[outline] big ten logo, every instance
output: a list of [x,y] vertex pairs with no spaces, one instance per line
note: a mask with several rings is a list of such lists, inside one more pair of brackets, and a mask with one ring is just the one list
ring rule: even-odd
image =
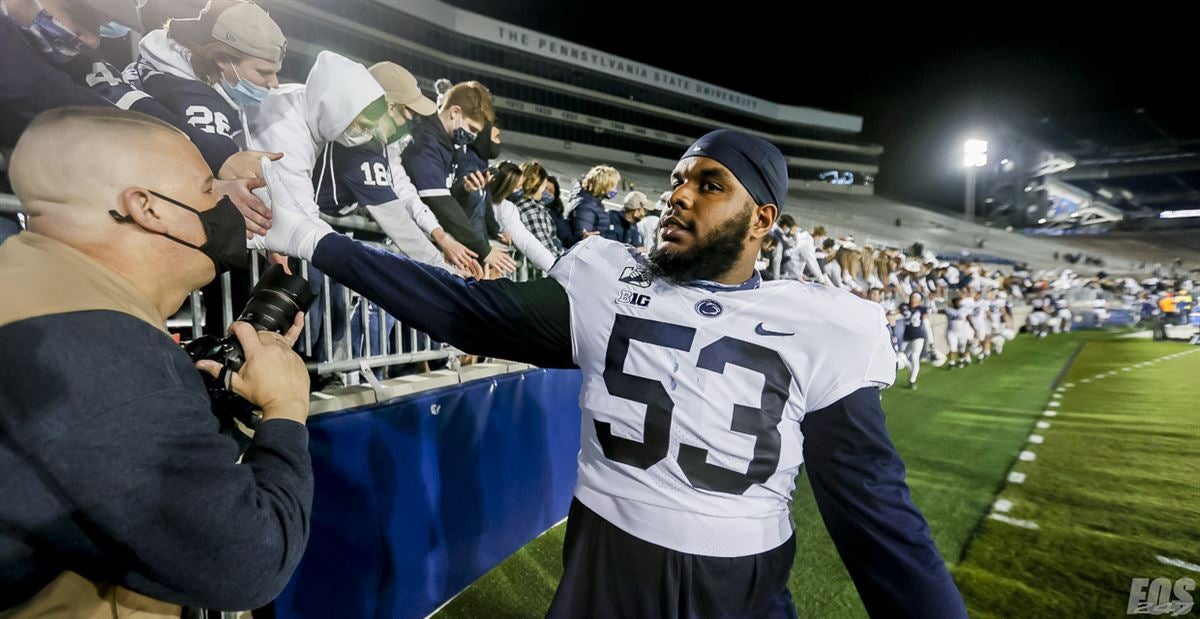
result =
[[627,289],[621,289],[617,301],[615,302],[639,307],[647,307],[652,299],[649,296],[644,294],[635,293]]
[[1146,578],[1134,578],[1132,582],[1127,609],[1128,615],[1139,615],[1143,614],[1181,616],[1190,612],[1194,606],[1192,592],[1195,588],[1195,581],[1190,578],[1181,578],[1173,582],[1167,578],[1150,579]]

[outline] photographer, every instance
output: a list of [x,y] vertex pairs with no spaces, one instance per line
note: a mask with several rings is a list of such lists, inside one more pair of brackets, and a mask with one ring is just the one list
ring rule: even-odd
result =
[[[200,373],[162,326],[193,290],[246,259],[243,219],[231,202],[213,191],[211,174],[199,152],[180,131],[148,116],[109,108],[59,108],[39,116],[20,139],[11,159],[11,183],[29,218],[29,229],[0,246],[0,366],[0,495],[0,616],[180,616],[180,605],[231,610],[261,607],[280,593],[299,561],[307,539],[314,481],[307,449],[308,377],[302,362],[290,349],[303,325],[300,314],[285,337],[236,322],[233,329],[243,347],[245,363],[231,378],[231,388],[264,411],[253,441],[240,462],[234,440],[220,435]],[[216,376],[220,366],[202,361],[200,369]]]

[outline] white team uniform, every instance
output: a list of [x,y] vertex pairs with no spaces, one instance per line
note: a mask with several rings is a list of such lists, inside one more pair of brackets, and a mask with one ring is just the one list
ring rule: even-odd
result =
[[1062,331],[1070,332],[1072,325],[1072,312],[1070,311],[1067,299],[1059,299],[1054,302],[1055,312],[1051,319],[1051,326],[1055,333]]
[[966,321],[970,311],[964,299],[958,309],[948,306],[942,310],[947,317],[947,344],[951,352],[965,353],[971,337],[971,330]]
[[1004,300],[1000,299],[994,299],[987,301],[988,315],[990,322],[990,333],[995,334],[999,334],[1003,331],[1004,325],[1004,310],[1006,305]]
[[621,244],[596,237],[585,239],[557,262],[549,273],[570,295],[573,357],[585,376],[579,400],[583,414],[576,497],[592,511],[635,537],[678,552],[719,557],[747,556],[775,548],[791,537],[790,498],[802,459],[801,418],[865,387],[891,385],[897,364],[881,306],[836,288],[787,280],[762,282],[758,287],[693,287],[645,279],[642,262]]
[[1041,298],[1036,298],[1031,301],[1032,311],[1028,318],[1030,326],[1035,327],[1039,327],[1047,323],[1048,315],[1045,310],[1045,299]]
[[1103,298],[1095,298],[1092,303],[1093,311],[1097,321],[1097,327],[1102,326],[1109,316],[1107,305],[1107,301]]
[[972,300],[969,317],[970,324],[974,332],[974,340],[982,341],[990,335],[991,331],[991,322],[986,314],[991,309],[991,303],[983,299],[978,300]]

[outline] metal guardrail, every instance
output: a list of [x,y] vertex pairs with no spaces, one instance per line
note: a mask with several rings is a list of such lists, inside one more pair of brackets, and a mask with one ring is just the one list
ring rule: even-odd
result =
[[[356,385],[374,379],[373,372],[391,367],[434,361],[447,361],[456,369],[457,358],[462,352],[438,342],[414,328],[403,324],[358,294],[322,275],[321,290],[306,318],[298,348],[308,359],[307,368],[321,375],[340,375],[343,385]],[[182,310],[166,322],[169,329],[188,332],[192,339],[203,334],[209,318],[201,291],[193,291]],[[352,235],[363,231],[383,236],[383,230],[370,219],[355,214],[338,218],[323,217],[338,231]],[[233,306],[233,279],[228,272],[219,277],[221,332],[225,331],[241,309]],[[545,276],[525,258],[518,257],[518,271],[510,277],[516,281],[527,281]],[[13,194],[0,193],[0,213],[20,213],[19,203]],[[260,278],[260,260],[252,255],[249,286],[253,286]],[[305,260],[299,272],[307,277],[313,272]],[[394,251],[388,244],[367,242],[372,246]],[[340,324],[334,325],[334,309],[340,316]],[[314,313],[320,315],[320,323],[315,324]]]
[[[343,385],[357,385],[363,380],[372,380],[367,374],[379,369],[431,361],[448,361],[454,368],[461,351],[436,341],[424,333],[404,324],[362,296],[335,282],[327,276],[322,275],[320,294],[305,317],[305,326],[298,345],[300,351],[311,360],[306,363],[309,369],[320,375],[340,374]],[[352,234],[357,231],[383,232],[375,223],[363,217],[351,216],[339,218],[324,218],[338,231]],[[232,277],[227,273],[220,278],[222,332],[234,319]],[[201,292],[193,291],[189,302],[190,326],[193,337],[203,332],[205,319]],[[524,257],[518,257],[518,270],[509,278],[515,281],[527,281],[545,276]],[[250,286],[259,280],[259,260],[251,259]],[[359,241],[387,251],[396,251],[388,244]],[[308,261],[302,261],[300,273],[307,277],[312,271]],[[334,314],[340,315],[340,324],[334,325]],[[314,324],[314,314],[320,315],[320,324]]]

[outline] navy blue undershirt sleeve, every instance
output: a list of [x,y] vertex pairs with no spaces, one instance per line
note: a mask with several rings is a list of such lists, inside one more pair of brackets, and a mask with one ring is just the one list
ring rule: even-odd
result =
[[919,509],[913,504],[905,478],[905,467],[889,436],[878,388],[870,387],[859,390],[825,408],[807,414],[802,421],[804,462],[819,510],[829,532],[869,614],[873,617],[907,617],[927,619],[966,618],[965,605],[932,539],[928,525]]
[[342,235],[332,234],[321,240],[315,250],[312,262],[319,270],[378,304],[406,325],[414,327],[465,352],[530,363],[543,367],[574,367],[570,337],[570,309],[567,294],[558,282],[548,278],[519,283],[503,280],[465,280],[438,268],[364,245]]

